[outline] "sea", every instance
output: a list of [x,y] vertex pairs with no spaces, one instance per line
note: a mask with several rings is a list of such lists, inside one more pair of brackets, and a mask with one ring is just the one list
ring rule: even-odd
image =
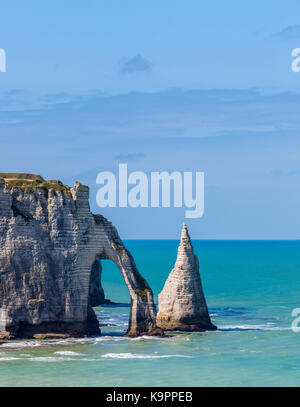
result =
[[[97,307],[95,311],[101,325],[102,335],[98,337],[49,341],[27,340],[14,341],[0,345],[0,386],[300,386],[300,334],[291,329],[292,323],[295,318],[292,314],[293,310],[300,307],[300,241],[200,241],[193,241],[195,252],[199,258],[202,282],[212,321],[219,329],[213,332],[195,333],[173,332],[163,338],[146,336],[132,339],[123,336],[127,328],[130,308],[130,299],[128,291],[116,266],[111,261],[103,261],[103,271],[102,282],[107,298],[121,304],[113,306]],[[178,240],[129,240],[124,242],[134,257],[138,268],[152,288],[157,302],[157,294],[162,290],[164,283],[176,260]]]

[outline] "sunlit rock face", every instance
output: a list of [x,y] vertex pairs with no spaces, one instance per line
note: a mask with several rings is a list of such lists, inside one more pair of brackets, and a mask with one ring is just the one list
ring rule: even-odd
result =
[[214,330],[217,328],[211,322],[204,295],[199,270],[199,264],[197,256],[194,253],[193,248],[186,224],[184,224],[182,230],[180,244],[178,248],[177,260],[174,267],[169,275],[162,291],[158,296],[159,310],[157,317],[157,325],[165,330],[197,331]]
[[28,174],[0,174],[0,231],[0,304],[1,314],[0,329],[4,338],[23,337],[47,337],[95,335],[100,333],[99,324],[91,306],[100,301],[104,294],[100,283],[95,285],[95,280],[91,282],[91,274],[94,278],[100,273],[95,264],[102,259],[110,259],[116,263],[130,292],[132,304],[127,335],[134,336],[145,334],[162,334],[161,330],[155,327],[156,310],[153,300],[152,290],[137,269],[133,258],[120,239],[116,228],[102,216],[92,214],[89,205],[89,188],[77,182],[73,188],[64,185],[58,181],[46,181],[41,177]]

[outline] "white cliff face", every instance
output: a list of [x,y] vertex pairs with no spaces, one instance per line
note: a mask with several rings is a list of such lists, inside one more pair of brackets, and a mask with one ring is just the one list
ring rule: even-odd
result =
[[162,291],[158,296],[159,311],[157,317],[157,325],[163,329],[168,330],[198,331],[213,330],[217,328],[211,322],[208,312],[207,306],[202,287],[201,279],[199,271],[199,265],[197,256],[193,253],[193,248],[186,225],[184,223],[181,235],[181,240],[178,249],[177,259],[174,267],[169,275]]
[[0,178],[0,309],[2,309],[2,321],[9,337],[41,337],[49,335],[62,334],[79,336],[100,333],[98,321],[90,305],[92,295],[101,296],[102,292],[90,293],[90,278],[95,260],[110,259],[116,263],[120,270],[131,295],[132,303],[128,332],[130,336],[161,333],[155,324],[156,311],[151,288],[139,273],[132,257],[121,241],[115,227],[101,215],[92,215],[89,206],[89,188],[79,183],[72,188],[66,186],[28,189],[10,186],[8,182]]

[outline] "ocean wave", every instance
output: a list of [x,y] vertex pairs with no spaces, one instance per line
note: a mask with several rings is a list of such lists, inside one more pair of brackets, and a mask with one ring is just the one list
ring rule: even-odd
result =
[[42,362],[46,363],[57,362],[68,362],[72,361],[81,362],[87,362],[99,361],[102,359],[88,358],[84,358],[64,357],[57,357],[49,356],[45,356],[43,357],[31,357],[26,359],[26,360],[36,362]]
[[219,307],[215,308],[211,308],[209,309],[210,315],[217,316],[238,316],[245,315],[245,314],[249,315],[249,313],[253,313],[255,310],[250,308],[242,307]]
[[116,342],[121,341],[128,341],[130,338],[123,336],[116,336],[111,335],[107,336],[101,336],[96,338],[92,338],[93,343],[96,344],[99,342],[114,341]]
[[33,347],[37,347],[41,346],[41,343],[39,342],[21,341],[23,342],[6,342],[2,344],[1,343],[1,348],[12,348],[12,349],[16,348]]
[[0,362],[3,361],[10,361],[15,360],[19,360],[22,358],[12,357],[0,357]]
[[58,351],[53,353],[56,354],[66,356],[82,356],[83,354],[72,351]]
[[269,326],[272,324],[260,324],[256,325],[228,325],[218,326],[218,330],[221,331],[269,331],[273,331],[290,330],[290,327],[289,327]]
[[102,358],[124,359],[151,359],[170,358],[192,358],[191,356],[174,354],[175,355],[148,355],[142,354],[122,353],[108,353],[103,355],[102,354]]
[[58,346],[69,346],[77,344],[91,342],[92,338],[67,338],[69,339],[50,340],[40,341],[38,342],[33,340],[31,341],[14,342],[14,341],[1,344],[0,349],[12,349],[33,348],[37,347]]
[[[4,357],[0,357],[0,362],[5,361],[11,361],[20,360],[28,362],[28,361],[35,362],[50,363],[65,362],[74,362],[72,361],[81,362],[97,362],[101,361],[101,359],[91,358],[85,358],[63,357],[45,356],[35,357],[31,355],[27,355],[27,357],[10,357],[6,356]],[[73,356],[78,356],[82,354],[77,354]],[[24,355],[19,355],[22,356],[26,356]]]
[[132,341],[149,340],[154,340],[158,341],[165,340],[170,340],[170,337],[152,336],[145,335],[141,336],[133,338],[127,338]]
[[70,358],[56,357],[50,356],[46,356],[44,357],[33,357],[26,359],[35,362],[60,362],[71,361],[75,361],[79,359]]
[[[52,340],[38,341],[40,342],[34,341],[30,341],[14,342],[14,341],[1,344],[0,349],[6,350],[7,349],[11,350],[16,349],[16,350],[20,349],[40,347],[49,347],[49,346],[53,347],[64,346],[64,347],[78,345],[87,344],[91,344],[93,345],[103,341],[128,341],[132,339],[121,335],[104,335],[106,336],[83,338],[71,338]],[[60,351],[63,352],[69,352],[67,351]]]
[[240,349],[239,352],[254,353],[263,353],[263,351],[259,350],[254,350]]
[[109,317],[111,318],[98,318],[99,324],[102,326],[128,326],[128,319],[120,318],[117,317],[113,318]]
[[104,342],[109,341],[117,342],[120,341],[136,341],[150,340],[159,341],[164,340],[169,340],[172,338],[170,337],[151,336],[145,335],[141,336],[132,338],[131,337],[127,337],[123,335],[104,335],[106,336],[102,336],[95,338],[91,338],[95,345],[96,343],[104,341]]

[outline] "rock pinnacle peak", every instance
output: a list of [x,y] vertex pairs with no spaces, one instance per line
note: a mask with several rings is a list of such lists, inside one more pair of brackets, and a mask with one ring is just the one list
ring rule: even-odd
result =
[[184,223],[182,228],[180,244],[178,248],[177,257],[175,264],[167,279],[162,292],[158,295],[159,311],[157,317],[157,326],[165,330],[197,331],[212,330],[217,329],[212,323],[210,319],[204,294],[200,275],[198,258],[194,253],[193,248],[186,224]]
[[187,248],[191,250],[193,249],[190,236],[188,231],[186,223],[183,223],[183,225],[181,233],[180,246],[178,247],[183,247]]

